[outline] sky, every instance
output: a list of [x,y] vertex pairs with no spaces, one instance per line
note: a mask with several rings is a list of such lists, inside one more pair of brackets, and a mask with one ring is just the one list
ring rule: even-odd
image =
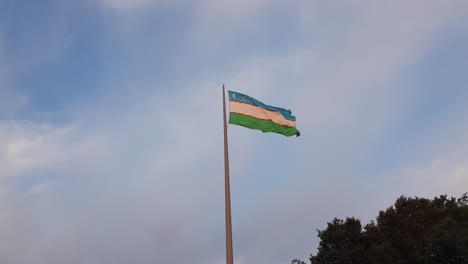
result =
[[222,87],[249,95],[267,104],[292,109],[302,136],[290,138],[229,125],[233,232],[235,263],[289,263],[294,258],[306,259],[318,246],[317,229],[323,229],[335,217],[355,216],[367,224],[401,195],[431,198],[440,195],[459,196],[468,191],[468,13],[468,2],[463,0],[361,1],[287,1],[249,0],[225,1],[201,0],[54,0],[32,1],[0,0],[0,262],[5,264],[182,263],[219,264],[225,261]]

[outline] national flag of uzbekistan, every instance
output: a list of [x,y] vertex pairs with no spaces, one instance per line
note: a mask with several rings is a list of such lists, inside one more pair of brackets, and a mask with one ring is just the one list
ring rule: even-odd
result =
[[229,123],[231,124],[243,126],[248,128],[260,130],[263,132],[272,132],[281,134],[289,137],[294,135],[299,136],[300,132],[296,128],[296,118],[292,115],[291,111],[281,108],[267,105],[249,96],[237,92],[229,91],[229,102],[230,110]]

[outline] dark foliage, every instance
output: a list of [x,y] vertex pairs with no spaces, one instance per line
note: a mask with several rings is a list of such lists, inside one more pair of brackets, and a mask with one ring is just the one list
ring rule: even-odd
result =
[[349,218],[345,220],[335,219],[329,223],[326,229],[318,232],[320,242],[317,254],[311,256],[310,260],[312,264],[413,264],[468,264],[468,197],[465,193],[460,199],[449,198],[445,195],[431,199],[402,197],[398,198],[394,205],[379,213],[375,222],[362,226],[359,219]]

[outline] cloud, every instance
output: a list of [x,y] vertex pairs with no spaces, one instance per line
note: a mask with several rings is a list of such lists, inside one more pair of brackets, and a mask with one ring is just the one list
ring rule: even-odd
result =
[[31,123],[5,122],[0,124],[0,151],[2,171],[1,170],[0,179],[11,177],[32,170],[36,169],[41,166],[52,165],[61,160],[64,156],[62,152],[64,147],[62,141],[68,132],[68,128],[54,128],[46,124],[40,124],[36,125]]
[[[369,158],[386,138],[388,129],[397,125],[399,120],[411,108],[411,102],[419,100],[413,93],[416,88],[405,85],[405,74],[438,45],[438,36],[459,21],[464,5],[429,5],[423,10],[404,4],[394,4],[386,8],[371,5],[355,7],[345,14],[357,14],[348,18],[348,27],[343,26],[343,21],[327,13],[317,17],[311,16],[303,19],[327,25],[327,31],[319,31],[309,23],[305,24],[304,32],[318,34],[313,38],[307,39],[304,46],[285,56],[278,56],[256,66],[260,69],[268,67],[271,79],[291,80],[291,83],[273,83],[266,91],[287,91],[297,99],[289,104],[297,107],[293,109],[299,117],[298,123],[303,135],[300,139],[302,145],[310,147],[298,148],[297,168],[288,175],[287,185],[272,190],[264,199],[264,204],[253,205],[257,211],[247,219],[242,219],[237,245],[241,248],[237,253],[255,262],[260,260],[272,263],[284,263],[298,255],[314,251],[311,241],[315,241],[315,227],[319,228],[335,216],[342,217],[353,215],[370,221],[379,210],[388,206],[401,194],[411,194],[420,188],[435,191],[423,193],[434,195],[438,192],[459,193],[456,183],[450,184],[450,188],[440,188],[438,180],[423,186],[415,184],[409,189],[400,187],[408,182],[407,173],[399,172],[395,175],[385,175],[390,182],[396,178],[401,180],[391,188],[386,187],[390,183],[371,180],[380,175],[369,175],[364,171],[370,162]],[[452,179],[461,179],[464,170],[459,166],[465,162],[455,154],[452,159],[431,169],[431,175],[454,175]],[[415,182],[422,181],[424,168],[415,167],[412,171]],[[281,65],[282,71],[271,71],[271,65]],[[467,113],[454,112],[453,116],[463,116]],[[277,164],[279,159],[270,158],[271,164]],[[340,32],[336,43],[333,34]],[[381,193],[382,189],[389,190],[385,195]]]
[[[18,245],[16,250],[28,251],[27,257],[20,256],[13,252],[4,256],[8,263],[23,263],[34,259],[39,262],[60,263],[106,262],[123,263],[133,260],[143,263],[171,261],[176,253],[187,252],[177,258],[183,261],[194,260],[201,263],[214,261],[213,256],[207,255],[205,245],[216,248],[218,233],[210,227],[217,215],[222,193],[218,186],[222,186],[222,161],[218,142],[222,142],[222,128],[220,120],[220,83],[210,82],[197,85],[197,90],[173,94],[168,98],[150,96],[108,120],[83,119],[72,127],[40,124],[4,124],[0,127],[3,151],[2,177],[6,179],[34,174],[37,182],[44,175],[54,175],[53,189],[50,182],[43,182],[32,187],[25,199],[32,211],[41,213],[25,216],[25,220],[35,223],[45,222],[43,229],[50,230],[45,234],[27,234],[33,237],[32,241],[42,240],[40,245],[28,250],[29,243]],[[202,244],[195,242],[194,237],[202,236],[205,231],[209,235]],[[236,147],[248,149],[248,139]],[[42,202],[31,202],[41,196]],[[179,107],[174,107],[173,102],[180,103]],[[118,202],[123,207],[114,207]],[[109,243],[110,239],[119,242]]]
[[41,233],[39,224],[33,220],[31,212],[21,202],[20,197],[3,186],[0,186],[0,193],[1,200],[0,205],[0,235],[3,237],[9,239],[0,239],[0,261],[3,263],[26,263],[30,255],[31,251],[26,250],[29,248],[34,248],[37,244]]
[[146,0],[139,0],[135,1],[125,0],[103,0],[103,2],[113,8],[120,9],[131,9],[149,4],[156,1]]
[[430,140],[430,144],[425,145],[420,151],[421,154],[413,158],[403,167],[390,172],[383,173],[385,177],[389,179],[388,184],[392,186],[398,186],[402,194],[426,197],[438,196],[440,194],[446,194],[459,196],[467,191],[465,187],[468,182],[468,173],[466,165],[468,161],[468,146],[466,138],[468,131],[468,125],[464,122],[460,122],[459,117],[468,115],[468,108],[463,104],[455,109],[452,115],[448,117],[434,130]]
[[[265,102],[293,108],[303,135],[296,140],[234,127],[229,127],[232,183],[235,256],[242,262],[289,263],[292,258],[306,256],[316,245],[315,228],[322,228],[332,217],[352,215],[365,219],[371,218],[401,194],[460,193],[466,177],[466,129],[453,121],[432,136],[424,158],[413,157],[402,167],[370,177],[365,171],[377,146],[386,139],[386,133],[410,108],[409,104],[417,99],[402,77],[434,48],[441,33],[458,20],[463,8],[453,5],[424,5],[422,10],[403,2],[382,7],[373,4],[352,6],[344,11],[335,5],[304,2],[288,8],[285,15],[274,5],[260,0],[210,4],[207,0],[195,8],[195,21],[181,38],[188,41],[179,47],[187,54],[186,61],[207,54],[225,54],[215,65],[202,63],[190,70],[194,72],[189,78],[176,71],[175,81],[161,83],[160,76],[130,77],[118,85],[117,98],[107,95],[86,111],[77,110],[70,123],[55,124],[44,122],[8,121],[0,124],[0,178],[1,212],[7,216],[0,221],[0,237],[16,239],[14,243],[0,239],[1,263],[163,263],[167,262],[220,263],[224,261],[223,160],[222,142],[221,85],[224,80],[228,89],[247,93]],[[244,32],[263,33],[272,27],[268,22],[284,19],[293,22],[297,35],[289,35],[294,43],[263,53],[246,44],[241,51],[234,52],[236,45],[246,42],[268,43],[268,39]],[[155,8],[156,1],[105,1],[109,6],[116,9]],[[141,63],[150,70],[159,65],[159,56],[145,56]],[[442,139],[452,130],[458,131],[450,143]],[[466,109],[455,109],[451,116],[466,116]],[[252,27],[259,16],[266,20]],[[223,35],[222,41],[215,41],[218,32]],[[226,45],[234,53],[226,54]]]
[[140,10],[149,6],[160,5],[166,5],[170,3],[173,4],[174,2],[166,0],[101,0],[105,5],[117,11],[128,12],[133,11]]
[[[405,184],[405,189],[409,189],[405,193],[422,197],[433,197],[439,194],[444,194],[448,193],[458,196],[468,191],[463,186],[468,183],[468,171],[466,166],[467,162],[466,158],[457,157],[453,158],[437,159],[423,167],[409,168],[401,171],[399,177],[405,178],[400,180],[400,184]],[[419,188],[423,186],[425,188]]]

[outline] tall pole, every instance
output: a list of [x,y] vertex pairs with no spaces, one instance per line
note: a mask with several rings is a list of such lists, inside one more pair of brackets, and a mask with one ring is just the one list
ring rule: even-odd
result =
[[231,212],[230,189],[229,164],[228,149],[227,128],[226,111],[225,88],[223,83],[223,110],[224,132],[224,152],[225,174],[225,210],[226,232],[226,264],[233,264],[233,252],[232,233]]

